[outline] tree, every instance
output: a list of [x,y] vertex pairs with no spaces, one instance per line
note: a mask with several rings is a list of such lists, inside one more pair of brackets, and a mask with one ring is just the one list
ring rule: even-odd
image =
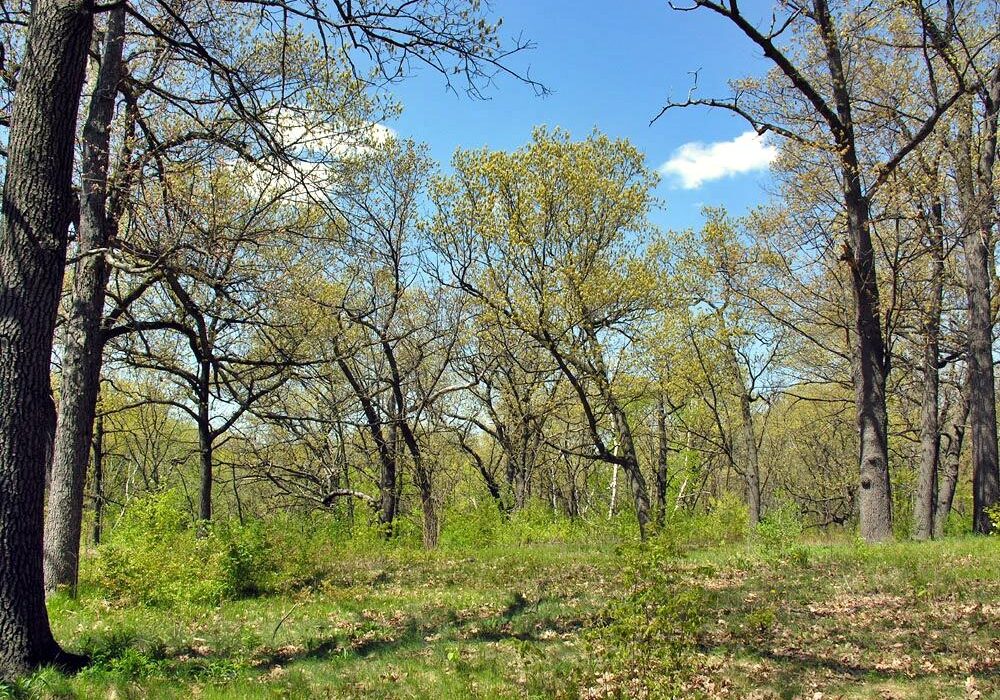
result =
[[434,467],[426,452],[425,428],[445,396],[459,389],[450,383],[452,359],[458,351],[465,314],[463,300],[434,287],[421,260],[423,243],[418,230],[418,205],[431,164],[423,150],[412,143],[390,140],[363,156],[360,177],[340,189],[341,214],[347,219],[349,232],[341,273],[344,293],[333,311],[343,341],[337,342],[336,361],[356,394],[381,462],[381,520],[390,530],[397,507],[402,465],[408,459],[420,499],[423,518],[423,541],[427,548],[435,547],[439,533],[439,509],[434,489]]
[[759,451],[760,416],[753,405],[764,398],[764,381],[772,380],[782,351],[784,330],[752,301],[760,286],[759,274],[755,272],[757,251],[750,249],[740,240],[736,224],[722,210],[708,210],[706,222],[700,233],[676,234],[671,248],[676,262],[670,271],[676,287],[681,289],[674,304],[686,307],[675,313],[687,327],[689,346],[683,350],[692,357],[687,372],[678,372],[679,380],[688,382],[713,416],[716,435],[708,439],[724,454],[730,466],[743,477],[751,526],[756,526],[762,517],[762,478]]
[[[758,29],[741,11],[735,1],[695,0],[686,10],[707,10],[727,20],[761,50],[774,67],[769,88],[755,81],[743,81],[732,99],[694,99],[670,103],[663,109],[696,105],[723,108],[747,120],[759,134],[771,132],[818,152],[832,154],[840,186],[841,224],[845,232],[841,258],[849,270],[854,309],[854,346],[852,354],[856,417],[860,441],[860,523],[862,536],[869,541],[884,540],[892,536],[892,502],[890,493],[886,385],[891,364],[881,323],[876,259],[870,215],[873,197],[900,163],[932,132],[942,117],[968,90],[960,75],[957,86],[946,92],[928,91],[934,99],[930,107],[913,116],[901,106],[902,95],[887,89],[879,107],[904,123],[908,139],[887,153],[877,152],[876,163],[867,163],[864,148],[865,104],[852,90],[852,71],[863,71],[890,50],[894,38],[874,17],[881,7],[834,7],[826,0],[784,3],[769,29]],[[803,42],[808,37],[818,39],[818,49],[800,60],[794,51],[805,46],[783,45],[783,37],[794,32]],[[922,16],[913,17],[894,5],[888,15],[917,27],[916,34],[927,27]],[[925,39],[911,55],[929,57],[936,51]],[[769,95],[793,94],[791,113]],[[827,138],[821,138],[816,126],[825,130]]]
[[[478,315],[475,320],[476,333],[455,369],[470,383],[468,394],[472,400],[468,415],[456,416],[463,424],[473,426],[486,435],[502,456],[506,498],[501,497],[499,486],[495,487],[503,511],[523,510],[531,496],[534,477],[543,460],[548,418],[556,408],[554,398],[560,387],[558,370],[544,349],[531,339],[486,312]],[[483,471],[484,461],[466,441],[461,444],[477,463],[492,493],[492,471]]]
[[968,353],[969,413],[973,469],[974,531],[983,534],[991,532],[994,526],[987,511],[1000,502],[1000,463],[998,459],[995,383],[993,352],[992,271],[994,267],[993,236],[996,206],[995,172],[1000,114],[1000,66],[996,66],[983,81],[979,91],[983,112],[980,132],[981,142],[979,159],[972,164],[971,119],[962,115],[956,147],[958,197],[962,214],[962,243],[966,261],[966,289],[968,297]]
[[[284,194],[306,198],[342,157],[335,152],[345,140],[361,143],[384,106],[365,95],[363,85],[324,61],[319,43],[299,37],[254,36],[255,21],[234,5],[225,7],[225,19],[244,26],[244,37],[235,43],[230,34],[217,39],[207,23],[220,15],[191,14],[182,19],[169,14],[151,13],[149,36],[134,26],[127,36],[123,6],[109,13],[104,50],[83,132],[80,219],[74,248],[75,274],[63,326],[59,425],[46,523],[46,589],[67,588],[72,595],[76,584],[84,483],[104,347],[110,338],[151,326],[149,319],[126,318],[125,323],[116,323],[162,276],[176,250],[197,241],[143,237],[141,220],[153,218],[172,230],[170,213],[148,211],[163,204],[157,196],[171,187],[146,184],[166,182],[177,173],[174,162],[211,164],[213,158],[235,161],[252,181],[281,184]],[[212,72],[211,61],[204,55],[192,57],[174,41],[162,38],[181,23],[236,65],[228,71],[245,101],[253,94],[257,108],[234,111],[229,83],[192,95],[162,88],[167,77],[193,85]],[[104,308],[109,272],[123,268],[134,289],[117,307]],[[111,149],[117,149],[113,176],[108,174]],[[124,43],[131,49],[127,67],[121,62]],[[278,56],[278,43],[297,39]],[[113,122],[117,102],[125,113]],[[273,91],[279,82],[283,89],[278,96]]]
[[120,337],[117,344],[132,367],[166,374],[178,391],[166,401],[191,417],[198,429],[200,469],[199,518],[211,521],[215,446],[259,400],[283,387],[290,378],[290,369],[303,361],[296,349],[303,321],[288,311],[281,301],[288,298],[298,252],[316,225],[316,215],[307,208],[286,201],[284,189],[262,193],[257,183],[224,166],[214,170],[190,169],[165,182],[162,196],[167,210],[150,225],[158,226],[167,240],[182,241],[180,250],[162,259],[162,279],[133,311],[147,320],[138,333]]
[[626,410],[630,397],[615,384],[614,357],[624,354],[637,328],[651,316],[654,275],[644,259],[633,251],[649,228],[646,216],[655,179],[644,167],[640,154],[629,145],[597,134],[575,143],[565,133],[536,130],[531,144],[511,154],[484,151],[458,152],[453,160],[456,176],[438,181],[432,195],[437,212],[432,225],[440,258],[450,281],[498,321],[511,325],[545,350],[572,388],[585,415],[590,444],[584,448],[588,457],[623,469],[629,481],[641,535],[645,536],[650,517],[648,489],[640,465],[633,430]]

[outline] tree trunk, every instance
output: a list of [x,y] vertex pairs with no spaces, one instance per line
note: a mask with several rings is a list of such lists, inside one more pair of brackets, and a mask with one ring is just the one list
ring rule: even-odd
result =
[[398,444],[398,428],[399,412],[397,408],[393,413],[394,421],[389,427],[388,446],[391,451],[391,455],[381,459],[380,484],[380,498],[379,521],[386,529],[386,536],[391,536],[398,507],[397,484],[399,477],[397,470],[400,452]]
[[940,430],[938,414],[939,388],[939,335],[943,288],[944,250],[942,210],[939,202],[932,207],[931,218],[927,231],[930,237],[929,246],[932,255],[930,296],[924,318],[923,381],[921,412],[921,464],[913,511],[913,537],[918,540],[924,540],[934,536],[934,522],[940,450]]
[[988,534],[992,527],[985,509],[998,501],[997,457],[997,431],[992,353],[992,321],[990,307],[990,282],[988,274],[988,251],[986,242],[982,241],[978,231],[969,236],[972,240],[966,242],[967,286],[969,309],[968,334],[968,367],[970,387],[970,401],[969,422],[971,436],[973,484],[973,531],[979,533]]
[[437,546],[439,533],[439,524],[437,511],[433,496],[433,485],[431,473],[427,468],[415,437],[407,424],[402,421],[401,428],[403,438],[413,460],[414,478],[420,495],[423,520],[423,544],[426,549],[432,549]]
[[668,479],[668,451],[667,418],[664,399],[662,394],[658,397],[657,406],[657,433],[658,445],[656,475],[656,508],[655,515],[657,528],[662,528],[665,523],[665,519]]
[[26,50],[13,105],[3,197],[3,219],[0,237],[0,408],[0,679],[10,680],[47,662],[76,667],[83,659],[63,653],[51,634],[44,598],[42,529],[48,436],[38,427],[49,424],[54,413],[50,392],[50,359],[58,305],[62,286],[71,209],[71,182],[77,114],[94,19],[87,3],[64,0],[35,0],[25,42]]
[[476,466],[477,470],[483,479],[491,498],[497,506],[498,510],[501,514],[507,516],[508,510],[503,500],[503,493],[500,485],[494,476],[490,471],[482,458],[472,445],[467,442],[462,434],[457,435],[460,447],[472,458]]
[[[530,455],[532,450],[530,445],[532,428],[530,419],[522,418],[519,428],[519,445],[513,484],[516,510],[521,510],[525,508],[529,499],[531,466],[533,459]],[[527,408],[522,406],[522,412]]]
[[612,465],[612,478],[610,488],[610,495],[607,519],[610,520],[613,518],[616,508],[617,502],[617,491],[618,483],[619,465],[616,463]]
[[645,540],[650,519],[648,492],[646,482],[641,472],[637,454],[631,430],[624,412],[615,404],[611,408],[619,437],[623,460],[622,465],[628,479],[636,510],[641,539]]
[[98,415],[95,422],[93,442],[93,479],[94,501],[94,516],[92,536],[94,546],[100,545],[102,535],[104,499],[103,484],[103,465],[104,451],[103,447],[104,433],[104,415]]
[[961,389],[959,402],[949,418],[947,426],[942,432],[944,447],[941,463],[941,471],[933,525],[935,537],[941,537],[944,533],[945,526],[951,510],[959,474],[960,459],[969,412],[968,384]]
[[814,12],[824,45],[838,122],[830,126],[838,147],[848,238],[843,257],[850,269],[855,315],[855,346],[853,355],[856,416],[859,434],[860,491],[859,500],[861,537],[870,542],[889,539],[892,535],[892,505],[889,472],[885,387],[889,370],[880,320],[880,307],[876,273],[876,264],[870,229],[869,203],[863,192],[855,136],[848,79],[845,73],[839,40],[826,0],[814,0]]
[[963,216],[966,229],[962,240],[966,261],[966,283],[969,309],[968,330],[968,365],[970,388],[970,404],[969,423],[971,436],[973,479],[973,531],[982,534],[990,533],[994,529],[987,510],[1000,502],[1000,468],[998,462],[997,427],[993,357],[992,295],[990,269],[995,198],[993,188],[993,168],[996,156],[998,111],[1000,107],[1000,66],[994,72],[986,100],[984,127],[985,137],[978,166],[976,191],[963,199],[969,211]]
[[64,348],[61,381],[60,403],[44,535],[45,551],[45,584],[47,592],[63,587],[75,596],[78,575],[84,493],[93,426],[100,381],[102,350],[101,326],[108,273],[102,250],[112,236],[106,210],[109,156],[110,129],[121,70],[125,23],[125,7],[120,6],[109,13],[104,52],[83,131],[82,148],[82,193],[78,234],[78,256],[67,318],[63,331]]
[[856,311],[855,378],[856,415],[859,432],[860,489],[859,496],[861,538],[871,542],[883,541],[892,537],[892,512],[891,489],[888,465],[887,418],[885,390],[887,375],[884,344],[880,326],[874,258],[868,226],[866,201],[854,201],[849,207],[849,229],[853,241],[857,242],[856,255],[850,255]]
[[200,362],[199,381],[198,422],[200,473],[199,521],[210,521],[212,517],[213,459],[213,438],[209,412],[209,397],[210,363],[204,360]]
[[[747,498],[749,525],[755,528],[761,521],[761,494],[759,458],[752,409],[752,387],[744,377],[736,350],[725,324],[725,317],[720,312],[720,319],[725,340],[725,347],[732,374],[732,380],[738,389],[738,398],[740,405],[740,438],[744,447],[744,457],[742,466]],[[737,466],[730,450],[730,463],[735,469]],[[721,431],[722,424],[716,411],[717,420]]]
[[750,397],[746,391],[742,391],[740,396],[741,412],[741,426],[746,453],[745,476],[746,483],[750,526],[755,527],[761,522],[761,495],[759,461]]
[[439,524],[436,506],[433,497],[433,490],[430,476],[421,464],[418,468],[415,464],[415,474],[420,495],[423,521],[422,534],[423,544],[426,549],[437,548],[439,533]]
[[380,490],[379,521],[385,528],[385,537],[391,537],[394,519],[397,513],[401,483],[398,467],[398,454],[395,422],[391,427],[392,433],[387,440],[382,428],[382,423],[373,401],[337,347],[338,356],[337,363],[359,402],[365,415],[366,425],[370,433],[380,460]]

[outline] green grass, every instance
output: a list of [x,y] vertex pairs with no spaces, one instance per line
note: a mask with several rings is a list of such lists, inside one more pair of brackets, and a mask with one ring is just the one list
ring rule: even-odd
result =
[[[593,634],[606,620],[606,605],[622,598],[630,559],[605,544],[579,545],[534,544],[515,548],[447,549],[430,553],[401,548],[343,552],[327,568],[329,574],[292,594],[176,608],[119,607],[92,586],[76,600],[56,596],[49,604],[56,636],[70,649],[85,651],[95,659],[91,667],[71,679],[48,669],[5,691],[14,697],[147,698],[486,698],[613,697],[627,689],[627,669],[603,669],[600,647],[609,643]],[[674,585],[705,590],[704,622],[684,660],[682,695],[687,697],[830,698],[1000,698],[1000,538],[968,539],[866,546],[850,542],[799,544],[764,551],[759,544],[697,550],[675,563]]]

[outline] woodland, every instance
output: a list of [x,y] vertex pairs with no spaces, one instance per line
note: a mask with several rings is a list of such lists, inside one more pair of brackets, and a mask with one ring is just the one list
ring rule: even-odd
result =
[[403,109],[393,87],[420,69],[471,101],[497,90],[549,91],[511,58],[543,49],[501,23],[502,3],[453,0],[2,0],[0,17],[0,698],[510,697],[515,698],[1000,698],[1000,507],[995,362],[1000,6],[995,0],[779,0],[762,23],[732,0],[694,0],[661,8],[732,29],[768,63],[764,74],[731,74],[728,93],[665,100],[651,127],[666,130],[679,110],[727,111],[777,147],[772,191],[747,213],[733,216],[721,201],[704,208],[701,226],[676,230],[654,224],[659,175],[628,140],[540,125],[515,150],[458,149],[448,164],[382,125]]

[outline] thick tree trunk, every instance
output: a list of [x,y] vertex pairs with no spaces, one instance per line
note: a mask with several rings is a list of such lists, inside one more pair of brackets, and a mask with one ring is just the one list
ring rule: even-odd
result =
[[658,397],[657,406],[657,457],[655,479],[656,492],[655,497],[656,502],[655,519],[658,528],[662,528],[665,523],[666,506],[668,482],[668,450],[667,417],[664,398],[662,394]]
[[530,435],[531,429],[530,420],[522,416],[517,425],[517,429],[513,436],[501,428],[498,439],[506,457],[506,465],[505,474],[508,487],[510,491],[512,510],[521,510],[526,506],[529,494],[531,468],[529,455],[530,449]]
[[983,144],[977,171],[977,188],[963,199],[968,211],[964,215],[965,229],[963,243],[966,261],[966,283],[969,309],[968,332],[968,365],[970,388],[970,404],[969,423],[971,438],[973,477],[973,529],[975,533],[988,534],[994,529],[987,510],[1000,502],[1000,466],[998,462],[997,425],[993,357],[992,293],[990,272],[993,240],[993,219],[996,201],[993,188],[993,171],[996,157],[998,111],[1000,107],[1000,66],[993,73],[991,85],[986,96]]
[[387,534],[391,534],[392,525],[395,520],[398,502],[397,495],[397,484],[396,459],[382,460],[380,478],[380,491],[379,522],[388,528]]
[[421,500],[422,516],[422,532],[423,544],[426,549],[437,548],[439,533],[439,523],[436,505],[434,501],[432,483],[430,476],[422,463],[414,465],[414,472]]
[[959,401],[949,417],[948,422],[942,433],[943,450],[941,458],[941,470],[934,519],[934,537],[941,537],[944,533],[946,523],[951,511],[959,475],[960,460],[969,412],[968,385],[962,387]]
[[93,426],[100,381],[102,350],[101,326],[108,275],[102,252],[112,235],[106,211],[110,132],[118,84],[121,76],[125,23],[125,7],[121,6],[109,13],[104,52],[83,131],[82,150],[82,193],[78,234],[78,256],[67,318],[63,331],[64,346],[59,412],[44,534],[46,591],[65,588],[75,596],[78,575],[84,493]]
[[934,204],[931,214],[931,220],[927,229],[929,236],[929,246],[932,257],[929,297],[924,319],[923,384],[921,407],[921,463],[913,511],[913,537],[918,540],[924,540],[933,536],[935,531],[934,525],[940,450],[940,432],[938,407],[939,397],[939,335],[943,288],[943,275],[945,251],[942,230],[942,209],[940,204]]
[[887,373],[884,343],[880,327],[874,257],[867,217],[867,203],[849,195],[849,225],[854,253],[847,251],[854,281],[853,285],[856,311],[855,384],[856,411],[860,448],[860,482],[859,501],[861,537],[870,542],[887,540],[892,537],[892,506],[888,456],[887,429],[888,422],[885,392]]
[[400,452],[398,442],[398,409],[394,413],[395,418],[389,429],[388,445],[392,455],[381,459],[379,522],[387,528],[386,535],[391,535],[393,525],[398,508],[397,483],[399,476],[397,472]]
[[987,535],[993,528],[986,509],[1000,500],[1000,481],[998,475],[997,425],[992,354],[992,321],[990,307],[990,283],[988,273],[988,251],[985,243],[974,239],[966,248],[968,297],[969,302],[968,345],[968,367],[970,387],[970,401],[969,422],[971,445],[973,484],[973,531]]
[[432,476],[425,463],[417,441],[407,423],[401,422],[400,427],[404,441],[410,453],[413,462],[414,478],[420,495],[423,520],[423,544],[425,548],[432,549],[437,546],[439,534],[439,522],[436,505],[434,500]]
[[64,654],[51,635],[44,598],[42,538],[46,457],[50,449],[47,431],[38,429],[51,421],[54,411],[50,393],[50,361],[57,309],[63,280],[71,205],[71,182],[77,114],[94,19],[87,3],[63,0],[35,0],[25,42],[26,52],[13,105],[3,197],[3,220],[0,232],[0,402],[0,679],[12,679],[45,663],[76,665],[83,659]]

